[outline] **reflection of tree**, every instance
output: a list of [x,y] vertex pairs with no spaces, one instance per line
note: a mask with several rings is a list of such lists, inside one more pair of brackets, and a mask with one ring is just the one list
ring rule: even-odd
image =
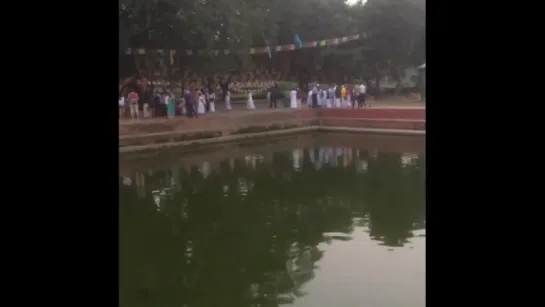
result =
[[411,235],[411,231],[415,222],[423,220],[425,212],[423,177],[424,173],[419,171],[417,167],[408,167],[402,168],[400,154],[380,154],[377,158],[370,161],[369,170],[369,194],[368,211],[370,215],[370,234],[373,238],[383,241],[385,245],[394,246],[402,246]]
[[[359,172],[355,166],[357,157],[345,158],[352,167],[333,167],[328,162],[316,169],[305,149],[299,172],[293,169],[292,153],[274,153],[271,163],[256,158],[256,163],[247,163],[243,160],[234,160],[234,168],[226,161],[210,171],[205,178],[197,167],[182,169],[174,182],[167,180],[168,174],[162,170],[146,175],[146,185],[151,189],[167,189],[169,196],[161,199],[161,212],[157,212],[151,193],[146,193],[144,198],[139,197],[133,187],[120,186],[120,305],[165,306],[250,306],[258,303],[262,306],[274,306],[292,302],[304,293],[300,288],[314,277],[315,262],[323,256],[316,247],[319,243],[336,239],[347,240],[355,225],[369,224],[371,236],[389,245],[401,245],[410,235],[410,231],[425,222],[424,185],[424,159],[417,159],[415,163],[402,169],[400,155],[380,153],[375,160],[362,153],[358,156],[367,160],[368,172]],[[315,151],[315,162],[325,155]],[[248,188],[240,191],[241,178]]]

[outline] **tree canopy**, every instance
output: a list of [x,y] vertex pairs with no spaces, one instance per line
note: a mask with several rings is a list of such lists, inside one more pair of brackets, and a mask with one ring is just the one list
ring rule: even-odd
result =
[[[310,58],[308,66],[317,67],[327,66],[327,58],[333,56],[342,57],[343,61],[333,60],[344,70],[371,78],[388,74],[398,79],[404,68],[421,64],[425,58],[425,0],[369,0],[351,5],[347,5],[344,0],[311,0],[299,1],[277,0],[273,1],[251,0],[119,0],[119,52],[124,53],[127,48],[143,48],[147,50],[164,49],[182,50],[187,49],[246,49],[256,46],[287,44],[293,43],[293,36],[296,32],[303,41],[318,40],[358,34],[362,35],[362,39],[336,47],[324,48],[310,48],[300,50],[299,59]],[[281,52],[292,53],[294,57],[297,52]]]

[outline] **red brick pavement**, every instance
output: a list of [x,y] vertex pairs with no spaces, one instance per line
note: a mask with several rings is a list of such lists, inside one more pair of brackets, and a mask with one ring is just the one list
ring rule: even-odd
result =
[[177,117],[172,119],[157,118],[151,119],[143,119],[139,121],[123,120],[119,122],[119,134],[121,138],[146,136],[151,137],[173,133],[194,133],[205,131],[226,135],[236,130],[251,127],[276,125],[291,126],[322,125],[344,127],[421,130],[425,130],[425,108],[405,107],[383,107],[379,108],[351,109],[286,109],[234,110],[230,112],[221,112],[209,114],[196,118]]

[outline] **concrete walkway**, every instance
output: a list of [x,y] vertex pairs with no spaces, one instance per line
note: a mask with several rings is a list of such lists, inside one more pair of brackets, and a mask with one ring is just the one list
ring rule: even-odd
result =
[[[216,109],[216,113],[210,113],[199,115],[199,118],[208,118],[206,119],[217,117],[227,117],[231,118],[250,113],[280,113],[289,112],[292,110],[288,108],[284,108],[270,109],[266,108],[251,110],[246,109],[241,107],[236,109],[230,110],[225,109],[221,110]],[[162,123],[166,121],[192,120],[194,120],[184,116],[176,116],[175,118],[167,119],[163,117],[155,118],[143,118],[138,121],[130,119],[120,119],[120,124],[127,125],[143,123]]]
[[[279,104],[277,109],[270,109],[265,101],[255,102],[256,110],[247,110],[245,103],[232,104],[232,110],[226,110],[223,103],[216,103],[216,113],[208,113],[200,116],[206,118],[223,116],[234,117],[253,112],[266,113],[285,112],[289,112],[293,109],[283,107]],[[420,103],[396,103],[378,102],[366,108],[379,109],[425,109],[425,106]],[[138,121],[134,121],[129,118],[124,118],[119,120],[120,124],[127,125],[142,123],[161,123],[168,120],[164,117],[154,118],[143,118]],[[190,120],[185,116],[177,116],[174,118],[169,120]]]

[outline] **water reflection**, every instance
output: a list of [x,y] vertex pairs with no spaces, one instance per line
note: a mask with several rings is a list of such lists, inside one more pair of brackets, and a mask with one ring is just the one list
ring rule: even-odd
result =
[[411,241],[417,231],[420,236],[425,235],[424,157],[409,153],[382,153],[362,151],[356,149],[320,147],[295,149],[291,152],[279,152],[264,156],[247,156],[240,159],[227,159],[214,168],[210,163],[194,166],[180,166],[134,174],[120,179],[120,306],[223,306],[227,307],[260,306],[276,306],[293,303],[306,295],[304,286],[315,277],[318,261],[325,255],[319,244],[350,241],[354,234],[367,232],[368,236],[387,249],[402,247]]

